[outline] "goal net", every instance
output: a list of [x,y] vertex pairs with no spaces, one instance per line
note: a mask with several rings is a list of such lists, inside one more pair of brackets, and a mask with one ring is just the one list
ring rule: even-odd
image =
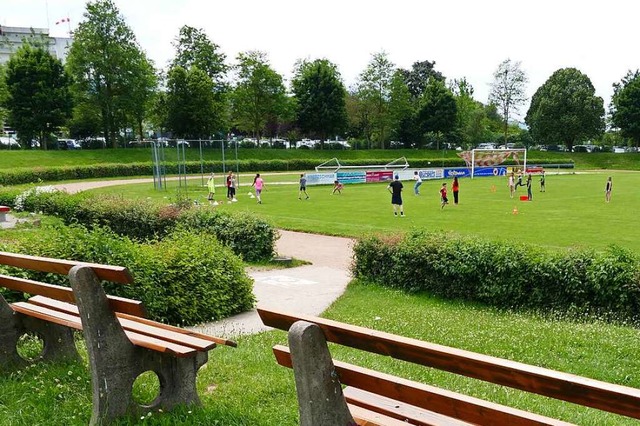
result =
[[457,155],[465,161],[467,167],[471,169],[471,177],[473,178],[476,167],[493,167],[501,165],[511,158],[517,166],[522,166],[526,171],[527,159],[527,152],[526,148],[513,148],[509,149],[475,149],[458,153]]

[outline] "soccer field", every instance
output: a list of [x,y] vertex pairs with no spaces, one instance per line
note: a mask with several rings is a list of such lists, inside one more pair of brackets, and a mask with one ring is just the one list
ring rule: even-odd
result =
[[[356,237],[369,233],[381,233],[390,234],[417,229],[433,231],[449,231],[498,239],[513,240],[553,247],[592,247],[598,249],[614,244],[640,251],[640,234],[635,223],[636,215],[640,210],[640,172],[601,171],[572,174],[547,174],[546,192],[540,193],[539,176],[533,176],[533,200],[529,202],[519,201],[519,195],[526,195],[526,187],[519,187],[514,198],[510,198],[506,177],[466,179],[460,180],[460,204],[454,207],[450,180],[448,184],[450,205],[440,209],[439,191],[442,180],[424,181],[420,196],[413,196],[413,182],[404,182],[403,198],[406,218],[394,217],[385,183],[346,185],[342,195],[331,195],[331,186],[308,186],[309,200],[298,200],[297,175],[264,175],[267,190],[263,192],[263,205],[249,197],[251,177],[242,175],[236,203],[223,203],[215,208],[233,211],[250,211],[270,220],[279,228]],[[175,183],[170,183],[170,189],[165,192],[154,191],[150,184],[113,187],[95,191],[164,200],[175,198]],[[206,192],[198,179],[189,181],[188,196],[201,202],[206,202]],[[605,203],[604,196],[605,183],[608,176],[613,176],[612,203]],[[217,189],[217,200],[224,201],[225,187]]]

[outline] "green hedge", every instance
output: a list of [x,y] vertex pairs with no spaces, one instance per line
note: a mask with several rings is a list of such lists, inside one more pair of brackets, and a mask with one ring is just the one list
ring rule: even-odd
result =
[[[79,226],[60,226],[53,228],[44,228],[2,249],[27,254],[122,266],[128,267],[134,278],[134,285],[105,283],[104,287],[108,294],[141,300],[147,308],[150,318],[167,323],[182,325],[192,325],[220,319],[251,309],[255,301],[252,291],[252,280],[246,274],[242,260],[233,254],[230,249],[220,244],[212,234],[201,232],[177,231],[160,242],[139,243],[117,235],[104,228],[87,229]],[[68,286],[67,278],[58,274],[24,273],[20,270],[20,276]],[[9,300],[15,300],[23,296],[4,293]]]
[[244,259],[251,262],[271,260],[275,251],[275,242],[278,237],[277,230],[267,222],[247,214],[219,212],[208,206],[193,207],[189,202],[180,206],[172,205],[164,206],[145,200],[133,200],[116,196],[104,197],[86,193],[70,194],[45,188],[34,188],[18,196],[8,204],[18,210],[37,212],[60,217],[66,224],[80,223],[86,226],[108,227],[115,233],[140,241],[163,238],[178,228],[210,233]]
[[[68,180],[132,176],[153,176],[153,165],[150,161],[145,163],[113,164],[86,165],[55,167],[40,167],[5,170],[0,171],[0,185],[11,185]],[[238,162],[238,168],[240,172],[271,171],[289,171],[312,170],[319,164],[319,160],[311,158],[301,158],[286,160],[242,160]],[[463,161],[458,158],[448,158],[444,159],[410,159],[411,168],[444,167],[464,167]],[[205,172],[223,172],[223,163],[219,161],[206,161],[202,163],[194,161],[185,162],[187,174],[199,174],[203,168]],[[355,159],[353,160],[339,160],[343,166],[362,166],[383,164],[387,160],[373,159]],[[178,163],[168,162],[166,166],[166,173],[172,175],[178,173]],[[534,163],[538,165],[556,164],[558,160],[541,160]]]
[[618,247],[611,247],[604,251],[582,250],[553,251],[520,244],[496,242],[481,239],[421,232],[415,232],[406,236],[384,240],[378,237],[362,238],[355,246],[354,276],[385,285],[409,291],[425,291],[443,298],[475,301],[501,308],[525,309],[636,322],[640,320],[640,261],[634,253]]

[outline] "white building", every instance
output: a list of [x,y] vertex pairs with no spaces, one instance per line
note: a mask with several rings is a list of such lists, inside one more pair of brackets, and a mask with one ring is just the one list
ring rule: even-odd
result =
[[72,38],[54,37],[49,36],[49,30],[44,28],[10,27],[4,26],[0,26],[0,64],[4,64],[8,62],[12,54],[16,52],[23,43],[25,39],[34,38],[41,38],[45,40],[48,47],[48,51],[55,57],[59,59],[64,63],[68,53],[68,49],[72,42]]

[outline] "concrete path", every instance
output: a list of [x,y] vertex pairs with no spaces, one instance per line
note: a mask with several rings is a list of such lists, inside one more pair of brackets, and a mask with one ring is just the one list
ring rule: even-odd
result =
[[[351,239],[294,232],[281,230],[277,246],[278,255],[309,261],[313,264],[293,268],[257,271],[248,271],[254,280],[254,290],[259,306],[281,309],[303,314],[318,315],[330,306],[344,291],[351,278],[349,274],[349,267],[352,257],[352,249],[353,243]],[[256,333],[270,328],[263,325],[255,309],[217,322],[200,325],[192,329],[208,334],[229,338],[244,334]]]
[[[318,315],[330,306],[344,291],[351,278],[349,270],[352,259],[353,239],[335,237],[280,230],[280,237],[276,244],[277,253],[281,256],[285,256],[307,261],[312,264],[293,268],[266,270],[248,270],[249,275],[254,279],[254,291],[258,306],[277,308],[303,314]],[[208,334],[228,338],[267,330],[257,315],[257,310],[252,310],[220,321],[200,325],[191,329]],[[107,181],[79,182],[55,185],[58,189],[73,193],[85,190],[109,186],[148,182],[154,179],[128,179]]]

